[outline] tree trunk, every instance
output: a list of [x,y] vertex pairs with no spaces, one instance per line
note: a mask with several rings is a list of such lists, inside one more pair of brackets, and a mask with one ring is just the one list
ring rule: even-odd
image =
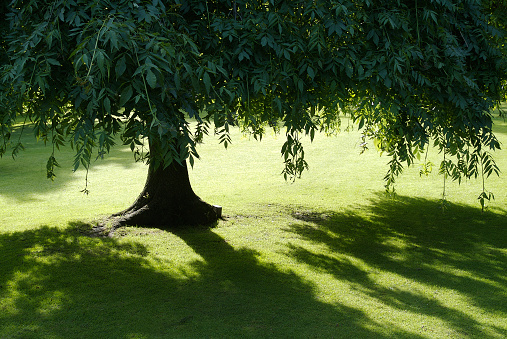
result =
[[119,213],[113,215],[103,223],[108,224],[114,228],[121,226],[144,226],[171,229],[187,226],[208,225],[215,223],[221,216],[221,207],[208,204],[200,199],[194,192],[190,184],[186,162],[181,165],[174,161],[165,169],[162,164],[156,168],[152,161],[149,166],[147,179],[143,190],[131,207]]

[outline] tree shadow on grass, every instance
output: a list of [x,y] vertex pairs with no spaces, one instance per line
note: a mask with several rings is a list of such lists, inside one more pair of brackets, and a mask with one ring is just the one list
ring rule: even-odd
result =
[[[392,309],[438,319],[454,330],[454,335],[461,337],[507,337],[507,327],[505,322],[507,311],[507,212],[499,210],[495,213],[481,213],[480,209],[448,203],[444,214],[440,202],[417,198],[401,197],[392,200],[380,194],[366,206],[361,208],[361,213],[352,210],[340,213],[331,211],[324,213],[300,210],[292,215],[298,220],[286,230],[304,241],[289,245],[288,256],[315,269],[331,274],[340,280],[348,281],[354,289]],[[498,324],[485,323],[477,319],[477,313],[486,318],[494,317],[500,320]],[[381,275],[397,278],[397,282],[378,284]],[[316,252],[308,244],[324,245],[328,251]],[[463,305],[453,305],[452,302],[461,302]],[[475,308],[475,315],[467,311]],[[423,293],[421,286],[427,287]],[[428,296],[428,290],[434,294]]]
[[[46,337],[69,338],[201,338],[205,337],[224,338],[250,337],[257,338],[316,338],[355,337],[388,338],[385,334],[370,329],[368,317],[360,311],[341,305],[330,305],[316,299],[313,285],[294,274],[283,272],[273,266],[259,262],[257,253],[248,249],[234,247],[212,230],[179,232],[175,238],[182,240],[200,259],[191,260],[189,267],[181,266],[175,261],[157,257],[148,246],[135,242],[112,238],[91,238],[80,233],[78,229],[89,226],[72,222],[66,230],[46,226],[25,232],[0,233],[0,338],[42,338]],[[418,338],[393,328],[391,333],[408,338]],[[162,231],[149,231],[165,236],[172,235]]]

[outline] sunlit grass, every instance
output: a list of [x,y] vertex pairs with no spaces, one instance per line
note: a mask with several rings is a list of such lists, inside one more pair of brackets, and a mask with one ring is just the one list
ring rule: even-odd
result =
[[[319,134],[313,144],[304,143],[311,170],[293,183],[285,182],[280,174],[283,165],[280,153],[283,136],[267,135],[260,144],[234,131],[233,143],[226,151],[211,138],[200,149],[202,157],[190,174],[194,189],[207,202],[223,206],[226,218],[214,228],[175,232],[131,227],[119,229],[114,238],[88,238],[84,233],[91,219],[124,209],[133,201],[145,182],[146,166],[132,162],[131,154],[118,147],[105,160],[94,163],[89,174],[90,196],[79,192],[85,187],[84,172],[71,173],[72,151],[64,150],[57,157],[61,165],[54,183],[45,179],[45,163],[50,150],[26,137],[26,151],[15,160],[0,158],[0,338],[235,338],[240,337],[263,338],[502,338],[507,336],[507,192],[504,175],[487,179],[487,186],[496,196],[483,214],[477,201],[482,182],[447,183],[447,209],[443,212],[441,200],[443,181],[436,168],[428,177],[419,178],[419,165],[407,170],[397,183],[397,199],[383,195],[383,180],[387,160],[372,150],[359,156],[360,134],[354,131],[327,138]],[[507,145],[507,124],[499,118],[495,124],[501,141]],[[507,152],[503,149],[495,155],[500,169],[507,172]],[[437,165],[441,155],[431,151],[430,160]]]

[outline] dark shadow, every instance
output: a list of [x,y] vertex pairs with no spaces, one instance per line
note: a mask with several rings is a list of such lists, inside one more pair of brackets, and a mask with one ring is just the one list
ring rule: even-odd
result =
[[[293,216],[297,221],[286,231],[303,240],[303,244],[290,244],[286,255],[317,270],[326,272],[341,280],[346,280],[357,290],[389,307],[438,318],[446,323],[462,337],[507,337],[505,326],[490,326],[488,334],[484,332],[484,325],[463,312],[458,311],[452,306],[443,304],[436,298],[411,289],[406,286],[380,285],[372,279],[372,275],[384,273],[393,274],[408,282],[414,282],[429,286],[437,293],[441,291],[451,291],[465,297],[468,307],[479,308],[481,313],[507,316],[507,211],[499,210],[494,213],[481,213],[480,209],[448,203],[444,214],[440,202],[417,198],[401,197],[393,200],[380,193],[368,206],[360,206],[362,218],[353,210],[337,213],[333,211],[322,213],[311,211],[294,211]],[[316,253],[304,245],[306,243],[325,245],[336,256]],[[365,265],[358,265],[358,260]]]
[[[82,188],[86,187],[84,177],[77,175],[72,171],[75,152],[68,144],[55,152],[56,159],[60,166],[55,168],[56,177],[54,181],[47,179],[46,165],[53,148],[50,143],[46,145],[41,141],[35,139],[32,127],[25,127],[20,141],[26,149],[19,152],[14,160],[8,151],[0,160],[0,196],[4,196],[17,201],[43,201],[42,194],[62,188],[74,181],[82,181]],[[101,159],[93,160],[90,169],[92,171],[111,164],[118,165],[125,169],[131,168],[136,165],[129,147],[121,145],[121,141],[118,139],[114,148]],[[11,138],[12,143],[17,143],[21,129],[18,128]],[[77,171],[84,171],[82,165]]]
[[45,226],[35,230],[0,234],[0,335],[9,338],[38,338],[47,337],[70,338],[238,338],[307,338],[311,337],[332,338],[385,338],[395,336],[401,338],[419,338],[393,328],[381,333],[371,329],[376,327],[363,312],[341,305],[331,305],[316,299],[314,285],[289,272],[284,272],[272,265],[263,263],[253,250],[235,248],[212,230],[179,232],[178,236],[201,258],[191,263],[192,270],[178,266],[178,261],[159,258],[145,246],[119,238],[94,238],[83,236],[80,230],[89,228],[87,224],[73,223],[65,230]]

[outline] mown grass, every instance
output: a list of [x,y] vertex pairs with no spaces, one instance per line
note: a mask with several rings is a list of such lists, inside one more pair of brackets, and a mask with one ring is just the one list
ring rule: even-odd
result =
[[[200,148],[202,159],[190,173],[195,191],[207,202],[222,205],[226,219],[213,228],[174,232],[132,227],[119,229],[113,238],[89,238],[85,232],[93,218],[121,210],[131,203],[143,186],[147,167],[133,163],[129,151],[119,146],[105,160],[96,162],[89,175],[91,195],[86,196],[79,192],[84,186],[84,172],[71,173],[72,152],[64,149],[58,158],[61,164],[55,183],[45,180],[45,163],[50,150],[26,137],[26,151],[16,159],[0,159],[0,338],[337,338],[507,338],[507,192],[504,175],[489,178],[486,185],[496,196],[483,214],[477,201],[482,182],[447,183],[447,208],[443,214],[441,201],[443,178],[434,173],[419,179],[419,167],[410,168],[398,181],[395,200],[382,194],[386,160],[373,150],[359,156],[360,135],[354,131],[329,138],[319,135],[313,144],[305,143],[311,170],[294,183],[286,183],[280,175],[283,166],[279,152],[284,136],[268,135],[260,144],[234,131],[234,142],[226,151],[212,139]],[[507,145],[507,124],[498,118],[495,125],[500,140]],[[504,149],[495,155],[501,169],[507,172],[507,154]],[[433,151],[429,159],[438,164],[440,155]]]

